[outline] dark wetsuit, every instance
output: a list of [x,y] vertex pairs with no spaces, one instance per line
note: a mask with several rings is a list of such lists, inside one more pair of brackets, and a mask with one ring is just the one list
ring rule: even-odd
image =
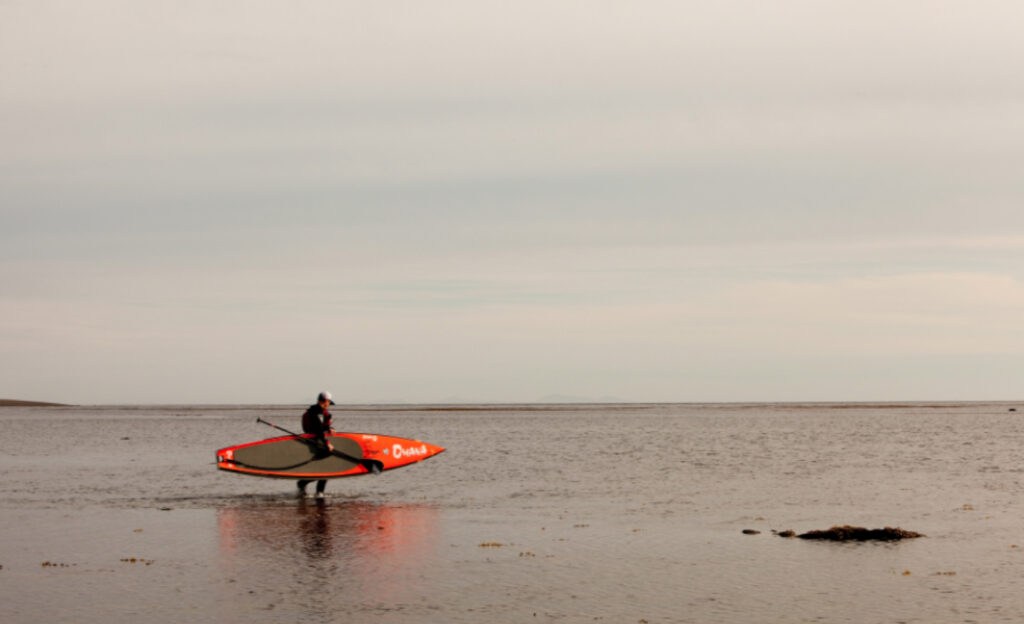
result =
[[[318,442],[322,444],[326,449],[326,435],[330,430],[332,423],[332,415],[326,411],[318,404],[312,404],[302,416],[302,426],[304,433],[310,433],[315,435]],[[325,489],[327,480],[318,480],[316,490],[319,493],[323,493]],[[303,491],[312,480],[299,480],[298,487]]]
[[326,433],[329,431],[332,425],[332,415],[324,410],[319,404],[313,404],[307,409],[302,418],[302,426],[304,433],[311,433],[317,436],[318,441],[324,441]]

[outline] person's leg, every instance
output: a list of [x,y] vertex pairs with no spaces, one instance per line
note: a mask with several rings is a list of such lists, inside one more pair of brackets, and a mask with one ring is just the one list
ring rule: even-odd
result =
[[299,494],[305,495],[306,491],[306,487],[311,482],[308,480],[299,480],[297,483]]
[[317,484],[316,491],[318,497],[323,497],[325,489],[327,482],[326,480],[318,480]]

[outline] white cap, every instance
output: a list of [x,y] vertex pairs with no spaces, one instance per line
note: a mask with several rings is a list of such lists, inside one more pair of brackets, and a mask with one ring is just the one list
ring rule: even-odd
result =
[[330,405],[335,405],[335,402],[333,401],[331,393],[326,391],[324,391],[319,393],[317,401],[319,403],[325,400],[329,401]]

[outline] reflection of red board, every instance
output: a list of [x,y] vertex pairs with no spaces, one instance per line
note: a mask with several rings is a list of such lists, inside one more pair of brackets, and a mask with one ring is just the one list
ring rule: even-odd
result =
[[336,453],[330,454],[314,442],[312,434],[280,437],[224,448],[217,451],[217,465],[219,469],[258,476],[295,479],[299,478],[324,479],[363,475],[376,469],[387,470],[415,463],[444,451],[442,447],[415,440],[374,434],[352,433],[335,433],[329,436]]

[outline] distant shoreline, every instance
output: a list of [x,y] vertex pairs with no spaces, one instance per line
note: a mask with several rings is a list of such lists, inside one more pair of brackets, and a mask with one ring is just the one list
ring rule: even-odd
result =
[[[570,402],[500,403],[430,403],[347,403],[338,405],[331,411],[340,413],[349,412],[403,411],[408,412],[486,412],[511,410],[524,411],[581,411],[595,408],[629,410],[650,410],[673,406],[687,406],[705,408],[735,410],[755,410],[774,407],[798,410],[887,410],[911,408],[922,409],[947,409],[966,408],[979,405],[1006,406],[1011,412],[1024,411],[1024,401],[999,400],[935,401],[850,401],[822,402],[806,401],[784,402],[771,401],[765,402],[592,402],[586,401]],[[164,408],[168,407],[261,410],[302,409],[304,404],[294,403],[266,404],[221,404],[199,403],[164,404],[160,403],[118,403],[114,404],[95,404],[90,407],[131,408]],[[4,399],[0,398],[0,407],[85,407],[80,404]]]

